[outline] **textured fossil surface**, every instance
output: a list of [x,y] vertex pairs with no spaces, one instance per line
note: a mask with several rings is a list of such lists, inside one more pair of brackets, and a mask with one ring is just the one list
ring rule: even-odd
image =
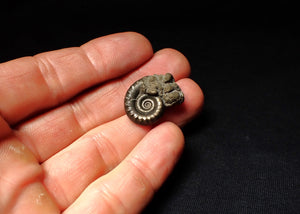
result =
[[128,90],[125,97],[125,109],[126,113],[131,120],[139,124],[146,125],[150,125],[156,122],[163,114],[165,107],[169,107],[178,104],[182,103],[184,100],[184,96],[180,88],[176,83],[173,77],[170,73],[167,73],[163,75],[158,75],[146,76],[132,84]]

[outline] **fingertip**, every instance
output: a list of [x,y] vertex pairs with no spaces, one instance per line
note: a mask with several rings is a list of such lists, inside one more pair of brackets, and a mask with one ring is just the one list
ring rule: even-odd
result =
[[[142,49],[146,57],[144,58],[148,58],[152,57],[153,53],[153,50],[151,42],[142,34],[137,32],[131,31],[126,31],[128,32],[124,32],[113,34],[111,35],[116,37],[115,38],[117,41],[118,39],[123,40],[128,40],[126,41],[130,44],[131,43]],[[130,57],[132,57],[131,54]],[[110,34],[109,36],[111,36]]]
[[171,73],[173,73],[175,80],[177,80],[188,77],[190,75],[191,71],[191,67],[189,62],[186,56],[182,53],[177,50],[170,48],[165,48],[160,50],[155,53],[155,57],[160,58],[162,58],[161,61],[170,62],[172,62],[173,63],[169,63],[170,68],[165,68],[167,72],[174,71]]
[[[102,77],[108,76],[112,78],[119,76],[131,71],[136,68],[140,66],[148,60],[153,56],[153,51],[152,46],[150,42],[146,37],[141,34],[134,32],[121,32],[100,37],[92,40],[82,45],[81,47],[84,52],[96,71],[100,73]],[[106,73],[102,72],[106,69]]]
[[128,157],[128,160],[138,160],[138,164],[143,163],[142,165],[136,166],[143,172],[147,179],[151,184],[155,191],[160,187],[171,171],[178,160],[182,152],[184,145],[184,136],[180,128],[175,124],[171,122],[164,122],[155,127],[145,136]]
[[184,125],[192,119],[198,114],[201,112],[204,104],[204,95],[202,90],[198,84],[191,79],[187,78],[183,78],[185,79],[181,79],[177,82],[184,94],[184,102],[181,104],[168,109],[168,113],[164,117],[163,121],[171,121],[175,123],[180,126]]
[[[187,79],[184,81],[189,82],[182,86],[186,92],[185,91],[186,97],[185,95],[186,102],[190,103],[189,107],[191,111],[196,112],[201,112],[202,109],[204,104],[204,95],[203,91],[199,85],[194,81],[191,79]],[[188,84],[188,87],[185,86]]]
[[183,150],[185,144],[185,140],[184,135],[182,131],[179,126],[172,122],[167,121],[159,125],[161,136],[165,139],[164,143],[167,151],[166,154],[170,159],[170,167],[164,176],[166,176],[162,179],[164,180],[173,168],[174,166],[177,162],[180,157]]
[[187,115],[180,125],[184,125],[201,112],[204,105],[204,95],[202,90],[198,84],[191,79],[184,79],[180,82],[185,83],[180,86],[181,87],[185,95],[184,108],[185,110],[183,111],[187,112]]
[[106,41],[108,40],[118,42],[125,42],[130,43],[132,42],[137,44],[141,44],[148,52],[153,53],[152,45],[151,44],[149,40],[143,35],[137,32],[129,31],[125,32],[121,32],[107,35],[96,38],[82,45],[83,46],[87,46],[92,43],[95,43],[102,42],[102,40]]
[[159,132],[160,137],[164,139],[166,144],[169,143],[171,147],[172,147],[177,151],[178,155],[183,148],[184,146],[184,136],[182,131],[176,124],[172,122],[167,121],[160,124],[156,127],[156,129],[160,129]]
[[131,38],[136,41],[142,44],[144,47],[146,49],[153,54],[153,49],[150,41],[142,34],[137,32],[131,31],[126,31],[128,32],[116,33],[122,36],[128,36],[126,37]]

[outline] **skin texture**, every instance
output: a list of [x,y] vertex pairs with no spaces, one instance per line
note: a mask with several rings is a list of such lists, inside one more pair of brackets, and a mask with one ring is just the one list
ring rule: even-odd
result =
[[[203,94],[199,86],[189,78],[190,68],[188,61],[181,53],[172,49],[164,49],[153,54],[151,45],[147,39],[138,33],[126,32],[97,38],[81,46],[43,53],[30,57],[25,57],[0,64],[0,213],[23,213],[26,209],[33,213],[137,213],[141,211],[172,170],[182,151],[184,143],[184,136],[179,128],[201,111],[203,103]],[[144,76],[168,72],[172,74],[185,95],[185,102],[165,114],[160,123],[153,126],[141,126],[134,123],[125,115],[123,100],[127,90],[132,83]]]

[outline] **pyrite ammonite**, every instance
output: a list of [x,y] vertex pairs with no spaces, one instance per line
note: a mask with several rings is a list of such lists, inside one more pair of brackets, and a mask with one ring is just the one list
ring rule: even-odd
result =
[[125,108],[126,113],[131,120],[136,123],[143,125],[150,125],[156,123],[163,114],[165,107],[169,107],[178,104],[182,103],[184,101],[184,97],[183,93],[180,88],[175,81],[173,77],[170,73],[167,73],[163,75],[158,75],[146,76],[137,81],[131,85],[126,94],[124,102]]

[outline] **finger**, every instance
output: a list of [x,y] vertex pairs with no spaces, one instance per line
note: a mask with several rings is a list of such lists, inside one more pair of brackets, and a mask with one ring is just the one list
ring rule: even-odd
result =
[[0,213],[20,213],[25,211],[23,210],[30,210],[30,213],[59,213],[59,210],[50,196],[42,185],[40,181],[43,172],[41,167],[33,155],[18,139],[11,135],[9,135],[1,140],[0,147],[0,198]]
[[184,139],[181,130],[172,123],[163,123],[149,132],[121,164],[108,174],[98,179],[86,188],[84,192],[80,196],[64,213],[138,213],[149,201],[155,191],[159,188],[170,172],[177,160],[183,148]]
[[162,117],[162,121],[171,121],[180,126],[182,126],[189,122],[192,119],[198,114],[200,113],[203,107],[204,103],[204,95],[201,89],[197,83],[190,79],[186,78],[178,81],[178,84],[184,93],[184,102],[181,104],[168,109],[166,111],[163,118]]
[[10,134],[11,133],[11,129],[5,120],[0,116],[0,131],[1,129],[0,134],[0,139]]
[[164,73],[169,72],[173,74],[176,80],[186,77],[190,74],[190,69],[188,61],[182,54],[177,51],[169,49],[165,49],[156,53],[153,58],[136,71],[127,75],[126,77],[110,82],[90,92],[79,97],[75,100],[50,112],[25,123],[18,128],[19,138],[30,148],[35,152],[40,161],[43,161],[71,143],[84,133],[98,125],[112,120],[125,114],[124,109],[124,97],[127,89],[132,83],[143,76],[155,73]]
[[149,128],[145,127],[137,126],[130,121],[125,115],[123,117],[105,124],[96,129],[92,130],[77,141],[44,162],[42,166],[45,173],[43,182],[48,191],[57,202],[61,210],[63,210],[71,204],[89,184],[97,178],[107,173],[119,163],[134,147],[146,134]]
[[33,57],[25,57],[0,64],[0,95],[1,99],[6,101],[0,103],[0,111],[5,120],[13,124],[33,113],[46,108],[52,107],[72,97],[83,90],[96,84],[121,75],[141,65],[152,56],[152,49],[150,43],[142,36],[136,33],[120,33],[99,38],[91,41],[80,47],[64,49],[40,54]]
[[[50,193],[59,202],[61,210],[65,208],[74,201],[83,190],[95,179],[105,174],[118,165],[147,133],[151,127],[145,126],[140,126],[133,123],[126,115],[91,130],[69,146],[52,157],[43,163],[43,168],[46,174],[45,175],[44,183]],[[191,104],[186,104],[182,112],[177,111],[177,115],[172,118],[168,118],[172,121],[176,121],[181,124],[185,121],[197,114],[202,101],[196,101],[199,97],[196,90],[198,86],[194,82],[195,87],[190,79],[184,79],[177,82],[179,83],[184,91],[192,91],[192,95],[186,94],[186,101]],[[193,99],[193,103],[188,101]],[[77,181],[80,176],[80,182]]]

